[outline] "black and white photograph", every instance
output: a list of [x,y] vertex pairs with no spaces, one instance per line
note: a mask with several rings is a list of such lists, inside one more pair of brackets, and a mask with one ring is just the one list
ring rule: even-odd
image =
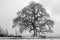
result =
[[60,40],[60,0],[0,0],[0,40],[14,40],[12,39],[17,40]]

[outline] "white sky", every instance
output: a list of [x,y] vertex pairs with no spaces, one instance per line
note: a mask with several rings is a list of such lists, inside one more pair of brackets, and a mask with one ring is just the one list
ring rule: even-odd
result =
[[[17,11],[21,10],[23,8],[28,4],[30,4],[28,3],[32,1],[32,0],[0,0],[0,24],[5,30],[5,28],[10,29],[8,31],[10,32],[14,29],[11,29],[12,25],[12,22],[13,18],[17,17],[16,16]],[[60,34],[60,30],[59,32],[60,28],[60,0],[33,0],[34,1],[39,3],[43,4],[43,7],[44,5],[46,9],[51,13],[52,17],[52,18],[55,22],[54,29],[55,34]]]

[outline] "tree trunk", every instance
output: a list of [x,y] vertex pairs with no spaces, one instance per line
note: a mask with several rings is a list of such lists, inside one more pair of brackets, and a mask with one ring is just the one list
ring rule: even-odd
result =
[[34,33],[33,37],[37,37],[37,31],[35,27],[34,32]]

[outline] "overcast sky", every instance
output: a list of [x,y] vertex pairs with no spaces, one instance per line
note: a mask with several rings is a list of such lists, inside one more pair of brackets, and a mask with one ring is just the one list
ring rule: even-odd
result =
[[32,1],[36,2],[41,3],[46,9],[47,10],[51,13],[52,17],[52,18],[55,22],[54,27],[54,31],[56,34],[60,34],[60,30],[59,32],[60,28],[60,0],[0,0],[0,24],[3,28],[4,26],[4,30],[5,28],[10,29],[7,31],[11,32],[12,31],[11,26],[12,28],[12,24],[13,20],[12,22],[13,18],[17,17],[16,16],[17,11],[21,10],[23,8],[27,5],[30,4],[28,3]]

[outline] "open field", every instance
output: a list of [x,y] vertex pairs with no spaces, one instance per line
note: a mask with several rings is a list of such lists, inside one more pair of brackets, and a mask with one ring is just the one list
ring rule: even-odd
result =
[[0,39],[60,39],[60,37],[48,37],[44,38],[38,37],[0,37]]
[[52,37],[44,39],[42,38],[35,38],[37,37],[33,38],[25,38],[21,39],[18,37],[0,37],[0,40],[60,40],[60,37]]

